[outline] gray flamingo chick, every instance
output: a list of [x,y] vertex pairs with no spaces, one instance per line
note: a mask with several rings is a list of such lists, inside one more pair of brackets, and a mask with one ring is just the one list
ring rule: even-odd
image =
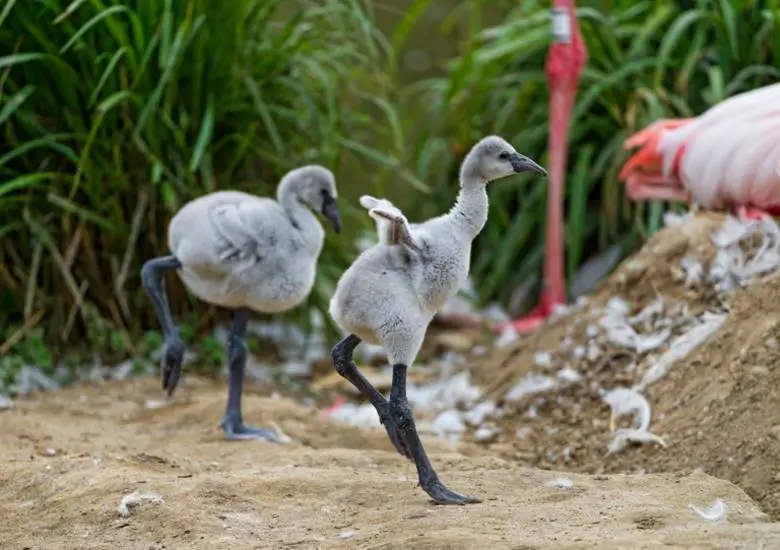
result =
[[[478,142],[464,159],[460,172],[461,189],[455,205],[448,213],[419,224],[410,224],[399,209],[386,200],[365,196],[360,201],[378,225],[379,243],[364,251],[340,278],[329,306],[330,315],[347,335],[331,350],[335,369],[369,399],[375,408],[392,442],[398,451],[415,462],[421,487],[437,504],[460,504],[479,502],[477,498],[460,495],[450,490],[440,481],[427,456],[416,430],[413,415],[406,396],[406,370],[417,356],[432,318],[463,285],[468,277],[472,242],[485,225],[488,213],[488,198],[486,187],[489,182],[520,172],[531,172],[546,176],[546,171],[532,160],[520,154],[501,137],[489,136]],[[393,366],[393,377],[389,401],[361,375],[353,361],[353,352],[362,340],[384,347]]]
[[317,261],[324,244],[324,230],[312,210],[320,211],[332,224],[338,234],[341,228],[334,174],[323,166],[311,165],[292,170],[283,177],[277,188],[277,201],[236,191],[221,191],[202,196],[186,204],[173,218],[168,229],[168,245],[172,255],[148,260],[141,269],[142,284],[152,303],[163,330],[165,347],[162,369],[162,386],[169,396],[173,394],[181,373],[184,345],[171,314],[163,283],[163,272],[174,268],[185,285],[195,296],[211,304],[236,310],[228,339],[228,355],[229,379],[226,411],[220,425],[228,439],[260,439],[279,441],[273,430],[246,426],[242,419],[241,399],[246,359],[245,335],[250,312],[277,313],[295,308],[308,296],[314,284]]

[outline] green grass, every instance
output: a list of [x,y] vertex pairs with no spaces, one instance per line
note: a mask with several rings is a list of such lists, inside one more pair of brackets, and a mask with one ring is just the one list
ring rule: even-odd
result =
[[[577,1],[580,24],[590,57],[582,76],[571,127],[566,193],[566,272],[570,278],[581,263],[616,242],[626,243],[626,252],[661,226],[665,203],[628,203],[616,174],[628,156],[621,143],[631,133],[659,118],[694,116],[732,94],[778,81],[780,56],[780,10],[778,1],[696,1],[688,11],[668,0],[633,2]],[[433,187],[436,200],[427,203],[426,216],[447,207],[456,191],[458,163],[469,146],[487,133],[498,133],[511,141],[518,149],[545,164],[548,134],[548,90],[544,65],[550,39],[548,3],[530,2],[498,2],[492,6],[506,11],[504,23],[490,28],[476,28],[464,44],[462,54],[448,62],[445,75],[411,85],[406,92],[405,112],[414,119],[413,108],[422,106],[428,124],[409,126],[410,139],[416,152],[414,170]],[[491,186],[490,221],[476,242],[472,270],[481,299],[506,301],[514,288],[529,275],[541,273],[547,188],[530,177],[517,177],[515,182],[504,182]],[[398,33],[401,37],[417,22],[430,0],[418,0],[414,18],[407,18]],[[463,1],[459,10],[473,13],[472,21],[478,21],[480,2]]]
[[[165,230],[170,217],[184,202],[215,189],[232,188],[270,194],[282,173],[303,163],[320,162],[337,172],[347,233],[338,237],[328,234],[314,291],[306,306],[290,314],[306,326],[311,310],[324,311],[335,281],[354,256],[351,238],[357,229],[374,226],[354,200],[364,192],[397,200],[412,220],[446,211],[457,193],[457,166],[470,145],[489,132],[503,135],[525,153],[546,164],[548,92],[544,64],[550,38],[549,5],[535,0],[462,0],[438,29],[426,29],[432,39],[459,40],[461,52],[432,77],[397,90],[401,52],[434,0],[416,0],[387,39],[378,32],[371,2],[359,0],[236,0],[229,5],[215,0],[10,0],[0,12],[0,378],[27,362],[53,366],[69,353],[98,349],[108,361],[147,354],[159,341],[158,326],[137,275],[143,260],[166,253]],[[734,93],[777,81],[780,56],[780,1],[698,0],[687,9],[672,1],[582,0],[578,12],[590,59],[579,88],[571,133],[566,194],[566,267],[569,277],[586,260],[617,241],[634,246],[660,226],[665,203],[630,204],[615,176],[628,154],[620,148],[625,136],[658,118],[694,115]],[[513,288],[530,275],[541,273],[547,186],[528,176],[492,185],[490,221],[476,243],[471,272],[482,300],[507,300]],[[194,341],[220,313],[189,298],[172,276],[168,286],[174,313]],[[505,15],[501,24],[485,28],[487,8]],[[209,340],[201,351],[216,365],[222,357]]]
[[[404,142],[399,116],[390,99],[393,81],[387,73],[390,46],[375,30],[370,5],[358,0],[234,0],[228,4],[215,0],[9,0],[0,13],[0,235],[0,343],[5,339],[19,342],[3,351],[28,356],[26,339],[35,338],[60,354],[72,347],[101,349],[110,357],[139,353],[137,341],[145,328],[159,326],[139,282],[139,269],[144,260],[166,253],[165,230],[172,214],[187,200],[219,188],[238,188],[261,194],[271,193],[283,172],[305,163],[320,163],[335,171],[343,189],[377,192],[390,175],[396,176]],[[308,304],[321,309],[331,293],[329,289],[350,259],[350,234],[338,239],[328,235],[316,288]],[[195,329],[208,327],[213,310],[192,302],[172,277],[168,283],[176,316],[196,312]],[[342,204],[347,228],[372,225],[350,205],[348,193]],[[375,175],[371,182],[354,181],[355,166]],[[382,151],[367,144],[372,138],[386,144]],[[409,184],[420,185],[411,174],[400,173]]]

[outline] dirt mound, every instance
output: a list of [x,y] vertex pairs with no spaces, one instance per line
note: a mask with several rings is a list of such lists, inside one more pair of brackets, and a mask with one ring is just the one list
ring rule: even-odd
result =
[[[483,503],[466,507],[433,506],[415,485],[414,466],[393,451],[382,429],[358,429],[325,418],[322,414],[284,400],[247,395],[245,416],[258,424],[275,422],[297,442],[289,445],[223,441],[215,425],[224,407],[225,387],[188,376],[176,402],[166,408],[148,409],[145,400],[160,396],[156,380],[112,382],[80,386],[19,401],[0,417],[0,484],[2,488],[0,538],[5,548],[400,548],[649,548],[661,543],[668,548],[732,548],[780,545],[780,525],[771,522],[737,486],[703,474],[644,476],[569,476],[523,468],[470,447],[472,457],[453,452],[440,440],[425,438],[442,476],[453,488],[484,497]],[[718,497],[726,502],[726,517],[707,521],[687,506],[691,503],[705,509]]]
[[[743,235],[739,250],[717,239],[725,224],[735,224],[718,215],[705,215],[659,231],[637,255],[627,261],[578,309],[565,314],[535,334],[523,337],[472,366],[472,376],[484,386],[503,413],[495,421],[501,433],[486,447],[504,457],[536,467],[587,473],[704,472],[737,483],[775,518],[780,518],[780,473],[776,464],[780,451],[780,308],[780,279],[760,272],[749,286],[725,293],[730,284],[720,267],[732,265],[732,274],[747,273],[770,255],[775,263],[777,242],[759,232]],[[610,441],[610,408],[605,402],[605,392],[617,388],[633,389],[645,396],[653,414],[649,430],[667,445],[644,444],[607,454]],[[699,346],[688,346],[697,337]]]

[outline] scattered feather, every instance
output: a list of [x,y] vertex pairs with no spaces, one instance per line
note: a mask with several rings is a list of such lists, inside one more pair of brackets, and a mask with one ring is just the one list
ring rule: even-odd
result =
[[686,256],[681,262],[681,266],[685,273],[685,278],[684,284],[686,289],[699,284],[704,280],[704,270],[702,264],[697,260]]
[[140,493],[136,491],[123,497],[117,509],[117,513],[122,517],[128,517],[130,514],[130,509],[134,507],[138,506],[144,502],[150,502],[154,504],[161,504],[165,502],[160,495],[155,493]]
[[645,373],[639,384],[635,385],[636,390],[641,391],[664,377],[672,367],[674,363],[684,358],[691,352],[707,340],[720,328],[727,318],[727,314],[717,314],[706,312],[700,318],[701,323],[686,332],[672,341],[667,351]]
[[494,343],[494,347],[499,348],[505,347],[515,341],[519,338],[519,336],[515,329],[510,326],[505,327],[501,333]]
[[556,383],[554,379],[550,377],[536,373],[529,373],[510,389],[506,396],[506,401],[516,401],[526,396],[551,390],[556,387]]
[[132,360],[127,360],[120,363],[114,367],[111,371],[111,377],[116,380],[124,380],[130,377],[135,367],[135,362]]
[[712,240],[715,245],[720,248],[724,248],[736,244],[746,236],[748,229],[747,225],[734,216],[728,216],[723,224],[716,233],[712,236]]
[[272,422],[271,425],[276,435],[276,443],[287,444],[293,442],[293,439],[284,433],[281,428],[278,424]]
[[[719,292],[727,292],[747,284],[756,276],[772,271],[780,267],[780,226],[772,219],[742,221],[730,215],[719,231],[714,234],[712,238],[713,243],[718,247],[718,251],[710,269],[709,278]],[[759,232],[762,237],[762,243],[751,259],[747,261],[740,244],[743,239]]]
[[716,499],[712,505],[704,511],[692,503],[688,503],[688,507],[698,514],[702,518],[709,521],[717,521],[723,519],[726,514],[726,505],[722,499]]
[[682,225],[683,223],[692,218],[692,212],[687,212],[683,214],[679,214],[674,212],[669,211],[664,213],[663,220],[665,227],[674,227]]
[[479,403],[463,414],[463,418],[468,425],[475,426],[479,426],[488,418],[496,418],[499,412],[494,402],[489,400]]
[[449,377],[422,385],[410,384],[407,388],[407,397],[408,401],[415,411],[436,412],[457,407],[459,405],[469,407],[482,396],[482,391],[471,383],[469,371],[463,371]]
[[486,442],[491,440],[497,436],[501,432],[501,428],[495,427],[482,426],[475,431],[474,435],[474,439],[479,442]]
[[582,375],[578,372],[574,370],[569,367],[565,367],[557,372],[556,376],[560,379],[570,383],[574,383],[578,382],[582,379]]
[[485,319],[497,323],[501,323],[509,321],[510,317],[504,309],[498,303],[490,303],[478,313]]
[[599,322],[601,326],[606,332],[607,340],[617,346],[629,348],[639,353],[643,353],[658,348],[665,343],[672,333],[667,328],[658,332],[649,334],[640,334],[632,327],[631,320],[626,317],[630,307],[626,302],[617,298],[613,298],[608,303],[604,314]]
[[349,402],[345,403],[331,411],[329,415],[332,418],[349,424],[354,426],[365,427],[378,427],[382,425],[375,409],[370,403],[359,405]]
[[169,400],[154,400],[150,399],[145,401],[145,407],[152,410],[162,408],[169,404]]
[[573,487],[575,483],[568,478],[563,477],[559,477],[552,480],[547,483],[548,486],[564,489],[569,489]]
[[441,437],[454,436],[460,436],[465,429],[466,428],[459,412],[455,410],[448,410],[439,414],[433,422],[430,428],[432,432]]
[[619,429],[613,433],[613,437],[608,446],[607,455],[611,455],[620,452],[633,443],[642,444],[654,443],[666,448],[666,444],[663,439],[647,431]]
[[41,369],[35,366],[29,365],[24,365],[18,374],[16,384],[20,394],[30,393],[37,390],[47,390],[52,391],[60,388],[60,384],[50,377],[43,373]]
[[611,407],[613,419],[626,414],[633,413],[637,425],[634,430],[643,431],[647,431],[651,422],[651,408],[646,398],[633,389],[618,387],[607,392],[601,399]]
[[538,366],[544,368],[549,368],[552,364],[552,357],[550,353],[546,351],[537,351],[534,355],[534,363]]
[[528,427],[521,427],[523,428],[519,428],[516,432],[516,437],[519,439],[524,439],[524,438],[529,436],[533,432],[532,428]]

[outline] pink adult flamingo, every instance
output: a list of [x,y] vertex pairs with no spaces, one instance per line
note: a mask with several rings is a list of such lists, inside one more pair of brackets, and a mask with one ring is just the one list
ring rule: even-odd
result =
[[543,286],[539,303],[529,314],[509,323],[517,332],[529,332],[540,326],[556,306],[564,304],[566,299],[563,265],[563,196],[569,124],[581,73],[587,61],[588,56],[577,19],[573,0],[553,0],[552,21],[553,39],[546,61],[547,80],[550,91],[549,106],[549,127],[548,154],[549,180],[547,226],[544,261]]
[[746,220],[780,213],[780,84],[774,84],[733,96],[712,107],[697,117],[681,119],[665,119],[656,122],[626,140],[625,148],[642,147],[624,165],[618,177],[625,182],[628,196],[636,201],[653,199],[692,202],[706,209],[730,209]]

